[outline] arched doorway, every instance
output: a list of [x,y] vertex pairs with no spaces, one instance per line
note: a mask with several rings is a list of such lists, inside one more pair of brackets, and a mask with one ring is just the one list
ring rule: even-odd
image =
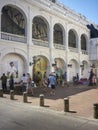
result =
[[17,82],[19,82],[23,74],[23,73],[27,73],[27,62],[24,56],[23,56],[20,54],[11,52],[9,53],[8,53],[2,57],[1,63],[2,63],[0,67],[0,74],[1,76],[4,72],[6,74],[9,79],[10,73],[13,73],[11,72],[10,71],[10,66],[13,62],[16,74],[14,77],[14,81]]
[[89,67],[89,66],[87,62],[88,61],[83,60],[82,62],[81,71],[81,77],[84,78],[88,78],[89,76],[89,70],[90,72]]
[[62,71],[63,74],[66,70],[66,68],[64,60],[60,58],[55,58],[56,67],[61,69]]
[[[45,56],[35,56],[33,59],[34,59],[34,65],[33,65],[33,79],[38,85],[41,86],[44,75],[46,71],[46,75],[48,76],[50,71],[49,62],[48,59]],[[38,81],[38,80],[40,80]],[[38,83],[39,82],[39,83]]]
[[70,60],[68,65],[69,77],[69,81],[72,81],[74,76],[76,76],[78,72],[79,68],[78,62],[74,59]]

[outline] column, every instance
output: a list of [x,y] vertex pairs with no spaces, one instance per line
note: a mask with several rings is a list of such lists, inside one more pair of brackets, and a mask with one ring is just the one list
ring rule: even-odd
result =
[[30,44],[28,45],[32,44],[32,18],[33,20],[31,13],[30,7],[28,7],[28,12],[27,25],[27,44]]
[[29,6],[28,8],[28,12],[27,25],[27,60],[28,58],[27,64],[28,62],[27,67],[27,72],[31,73],[29,74],[32,75],[32,66],[29,66],[30,58],[30,45],[34,44],[32,42],[32,19],[33,19],[31,14],[31,10]]
[[[32,64],[33,62],[33,58],[30,54],[29,59],[29,65],[28,63],[29,68],[28,71],[31,77],[33,77],[33,68],[34,64]],[[31,61],[31,66],[30,64]]]
[[79,32],[77,41],[78,45],[78,53],[81,54],[81,39],[80,30]]
[[65,31],[65,47],[67,53],[69,51],[68,46],[68,28],[66,26]]
[[[2,12],[0,12],[0,40],[1,38],[1,18]],[[1,11],[1,7],[0,9]]]
[[67,67],[69,60],[68,62],[69,57],[68,53],[69,54],[68,41],[68,27],[67,26],[69,25],[66,25],[66,29],[65,27],[66,32],[65,37],[66,43],[65,48],[66,46],[65,50],[66,48],[65,52],[66,50],[66,66],[67,78],[68,83],[69,81],[69,70],[68,65]]
[[53,28],[52,17],[50,17],[50,23],[51,27],[50,25],[49,39],[49,43],[50,55],[50,72],[54,71],[54,67],[53,69],[52,65],[54,63],[53,52],[54,47],[53,42]]
[[80,65],[82,65],[81,60],[81,37],[80,32],[79,30],[78,39],[78,52],[79,58],[78,56],[79,60],[79,65],[78,63],[79,67],[78,66],[79,71],[78,69],[79,78],[81,78],[81,69]]

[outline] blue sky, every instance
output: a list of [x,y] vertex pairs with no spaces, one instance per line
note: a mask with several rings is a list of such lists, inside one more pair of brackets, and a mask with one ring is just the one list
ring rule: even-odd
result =
[[87,17],[87,19],[97,24],[98,26],[98,0],[58,0],[59,2],[64,4],[66,6],[74,10],[78,13],[80,13],[85,16]]

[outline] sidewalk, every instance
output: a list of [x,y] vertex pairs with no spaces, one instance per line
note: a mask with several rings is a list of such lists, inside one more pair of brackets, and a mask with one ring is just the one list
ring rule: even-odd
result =
[[44,108],[46,107],[33,106],[30,104],[15,101],[4,98],[0,98],[0,130],[66,130],[98,130],[98,121],[93,119],[94,120],[90,119],[83,118],[76,116],[72,116],[72,115],[68,113],[60,112],[48,109]]
[[[69,97],[69,106],[70,112],[68,113],[72,113],[70,114],[80,116],[87,118],[93,119],[94,118],[93,115],[94,111],[93,110],[93,104],[98,103],[98,89],[96,87],[92,86],[84,86],[81,85],[77,86],[73,86],[61,88],[60,87],[56,88],[56,95],[54,96],[50,96],[49,93],[50,92],[44,93],[41,88],[38,88],[34,90],[35,95],[33,96],[35,97],[29,96],[28,97],[28,103],[34,106],[39,106],[39,95],[43,93],[44,95],[45,101],[45,105],[46,109],[52,109],[58,111],[64,111],[64,98]],[[15,100],[18,102],[23,102],[23,96],[21,95],[15,95]],[[4,94],[4,97],[10,99],[10,98],[9,94]]]

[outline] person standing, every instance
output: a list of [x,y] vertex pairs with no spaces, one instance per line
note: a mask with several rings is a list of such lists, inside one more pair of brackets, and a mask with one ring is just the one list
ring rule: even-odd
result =
[[47,78],[47,75],[45,71],[43,77],[43,78]]
[[67,78],[67,72],[65,71],[63,75],[63,78],[66,82]]
[[50,74],[48,80],[49,78],[49,85],[51,88],[50,96],[51,95],[55,95],[55,86],[56,78],[54,74],[55,73],[52,73]]
[[92,86],[93,84],[93,78],[94,74],[93,69],[91,69],[89,77],[89,86]]
[[92,79],[93,85],[97,86],[96,85],[97,81],[96,74],[94,74]]
[[9,83],[10,87],[10,90],[14,90],[14,79],[12,74],[10,77]]
[[4,93],[7,89],[7,77],[4,72],[2,76],[1,75],[2,87]]
[[30,75],[31,74],[27,73],[27,88],[26,89],[27,93],[31,93],[32,96],[34,96],[32,84],[32,80]]
[[47,92],[49,83],[48,80],[49,79],[45,76],[43,79],[43,84],[42,82],[43,87],[43,91],[46,92]]
[[22,92],[25,92],[27,87],[27,75],[26,77],[25,72],[21,78],[21,82]]
[[36,82],[38,87],[42,86],[41,85],[42,76],[41,72],[38,71],[36,75]]
[[63,88],[66,84],[67,86],[67,73],[66,70],[62,76],[63,82],[62,81],[62,86]]
[[76,76],[77,80],[77,84],[79,81],[79,76],[78,72]]

